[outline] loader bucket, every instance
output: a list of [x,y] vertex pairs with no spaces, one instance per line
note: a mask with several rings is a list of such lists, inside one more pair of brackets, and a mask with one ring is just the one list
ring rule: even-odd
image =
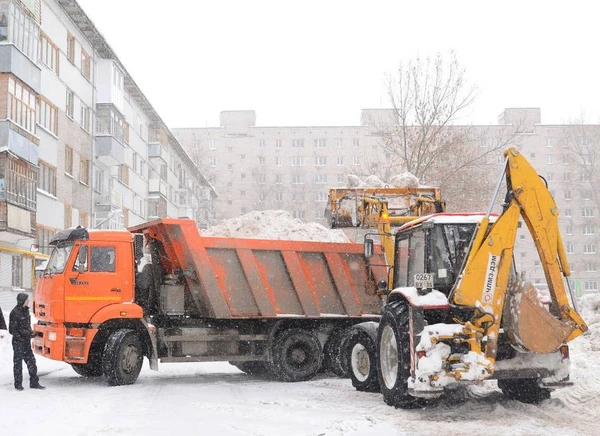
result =
[[503,321],[503,327],[513,345],[523,351],[546,354],[557,350],[562,344],[566,343],[569,336],[573,330],[573,326],[554,317],[538,298],[537,291],[530,282],[514,282],[509,287],[508,300],[504,310]]

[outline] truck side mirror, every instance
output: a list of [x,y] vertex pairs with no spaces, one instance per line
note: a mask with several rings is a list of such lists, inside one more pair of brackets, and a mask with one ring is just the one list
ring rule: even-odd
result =
[[366,238],[364,242],[364,255],[366,258],[370,258],[373,256],[374,246],[373,240],[369,238]]
[[80,249],[78,253],[77,262],[77,270],[80,274],[87,271],[87,246],[83,245]]

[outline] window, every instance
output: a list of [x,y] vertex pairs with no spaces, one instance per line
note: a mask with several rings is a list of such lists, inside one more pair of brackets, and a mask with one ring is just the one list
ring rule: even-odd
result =
[[65,229],[73,227],[72,226],[72,209],[71,205],[65,204],[64,207],[64,225]]
[[116,64],[113,63],[112,68],[113,77],[112,82],[114,87],[120,90],[123,90],[124,86],[124,73],[118,68]]
[[91,75],[91,62],[90,57],[85,50],[81,49],[81,72],[86,79],[90,81]]
[[69,175],[73,175],[73,150],[70,146],[65,146],[65,164],[64,168],[65,173]]
[[246,158],[246,154],[241,154],[240,156],[241,160],[245,160]]
[[90,132],[91,122],[91,109],[82,103],[81,106],[81,112],[80,125],[85,131]]
[[261,173],[259,176],[259,184],[266,184],[267,178],[267,177],[266,173]]
[[[230,171],[234,170],[233,169],[233,164],[228,164],[227,169]],[[216,165],[216,157],[215,159],[215,167]]]
[[315,193],[315,201],[318,202],[326,202],[328,199],[328,194],[325,192],[319,192]]
[[585,225],[584,228],[584,235],[593,235],[595,234],[595,230],[594,226],[590,225]]
[[[39,27],[33,18],[29,14],[25,12],[17,5],[24,2],[11,2],[10,9],[11,15],[9,19],[9,42],[13,43],[27,56],[35,62],[37,62],[39,45]],[[7,2],[2,2],[5,6]]]
[[529,156],[530,159],[533,160],[535,159],[536,155],[535,153],[530,153]]
[[326,146],[326,139],[315,139],[314,144],[315,148],[325,148]]
[[322,156],[318,156],[316,157],[315,158],[315,166],[325,166],[327,163],[327,157]]
[[338,184],[343,183],[345,183],[345,175],[343,174],[337,174],[337,182]]
[[277,201],[283,201],[283,193],[281,192],[277,192],[275,195],[276,202]]
[[564,216],[566,217],[570,217],[572,216],[572,212],[571,209],[564,209]]
[[283,182],[283,176],[281,174],[277,174],[275,178],[275,183],[278,184],[282,184]]
[[40,160],[39,163],[39,171],[38,188],[52,195],[56,195],[56,168]]
[[23,255],[12,255],[12,287],[18,288],[22,288],[23,284]]
[[353,138],[353,147],[355,148],[359,148],[360,144],[359,139],[355,138],[354,140]]
[[214,158],[209,158],[209,166],[215,168],[217,165],[217,158],[212,157]]
[[264,202],[266,198],[266,194],[264,192],[260,192],[259,195],[259,200],[260,202]]
[[291,159],[291,166],[304,166],[304,157],[302,156],[293,156]]
[[67,56],[69,60],[73,63],[75,62],[75,38],[72,34],[68,33],[67,38]]
[[316,174],[314,177],[314,182],[318,184],[327,183],[327,175],[323,174]]
[[582,154],[581,156],[582,164],[586,165],[590,165],[592,164],[592,160],[590,155],[588,154]]
[[565,230],[565,234],[568,235],[572,235],[573,233],[573,229],[572,225],[567,225],[569,226],[566,226]]
[[66,93],[66,105],[65,112],[68,117],[72,119],[73,119],[74,109],[74,92],[67,88]]
[[208,141],[209,145],[209,149],[212,150],[216,150],[217,146],[217,141],[218,140],[212,139]]
[[36,100],[34,92],[32,90],[17,79],[9,75],[8,82],[8,93],[7,112],[8,118],[21,127],[32,133],[34,132],[36,113],[35,114]]
[[565,191],[564,194],[564,199],[567,200],[571,200],[572,198],[571,191]]
[[262,156],[261,156],[257,159],[259,159],[259,165],[262,166],[266,166],[266,158]]
[[38,171],[30,164],[20,159],[5,154],[1,159],[0,166],[0,171],[5,171],[0,178],[4,179],[4,186],[0,188],[0,197],[8,202],[25,208],[29,210],[36,210],[37,186]]
[[580,181],[583,182],[590,182],[591,180],[591,174],[584,172],[585,173],[580,173]]
[[304,202],[305,200],[305,196],[304,192],[294,192],[292,195],[292,201],[297,202]]
[[582,216],[585,217],[594,217],[594,209],[590,207],[584,207],[582,210]]
[[44,32],[40,32],[40,59],[44,65],[45,65],[58,76],[59,72],[59,52],[58,48],[48,37]]
[[548,173],[546,176],[546,181],[551,182],[555,181],[554,180],[553,173]]
[[79,214],[79,225],[86,227],[88,226],[88,213],[85,211],[81,211],[80,209]]
[[344,161],[343,156],[338,156],[337,159],[337,166],[342,166],[344,165]]
[[56,232],[52,229],[37,225],[36,230],[36,243],[39,247],[40,251],[45,254],[49,254],[50,252],[49,242]]
[[118,166],[118,172],[117,179],[122,183],[126,185],[129,185],[129,167],[123,164]]
[[584,200],[590,200],[592,198],[592,194],[591,191],[583,191],[581,195]]
[[264,140],[259,140],[259,148],[265,148],[266,146],[266,141]]
[[305,175],[301,174],[295,174],[292,179],[292,183],[295,184],[304,184],[306,183],[306,179]]
[[295,139],[293,140],[292,141],[292,148],[303,148],[304,146],[304,140],[302,139]]
[[550,154],[546,156],[546,160],[547,164],[554,164],[554,155]]
[[280,157],[276,157],[274,158],[275,160],[275,166],[282,166],[282,158]]
[[58,118],[57,116],[58,112],[57,107],[48,102],[47,100],[40,96],[37,101],[37,106],[38,124],[46,130],[54,134],[54,135],[58,135]]
[[546,140],[546,145],[547,147],[551,147],[553,146],[552,139],[553,138],[547,137]]
[[358,156],[354,156],[353,159],[353,165],[358,166],[356,165],[360,165],[360,161]]
[[563,164],[565,165],[569,165],[570,163],[570,156],[567,154],[563,154]]
[[595,281],[585,281],[585,290],[588,291],[597,291],[598,289],[597,282]]
[[569,173],[564,173],[563,176],[563,182],[571,182],[571,174]]
[[301,219],[305,219],[306,215],[305,211],[303,210],[294,210],[292,215],[293,215],[294,218]]
[[586,263],[585,266],[585,271],[588,272],[596,272],[596,263]]
[[575,252],[574,248],[574,244],[570,243],[566,243],[565,246],[565,247],[567,254],[574,254]]
[[90,173],[89,175],[90,167],[90,162],[88,159],[80,158],[80,166],[79,181],[84,184],[89,186]]
[[241,173],[241,180],[245,180],[246,179],[246,175],[245,173]]
[[343,148],[344,145],[343,140],[344,139],[339,138],[337,139],[336,140],[336,147],[339,148]]
[[96,116],[96,135],[101,136],[111,136],[118,140],[121,143],[125,142],[124,131],[126,123],[124,117],[115,110],[112,105],[99,104],[101,105],[97,105]]
[[103,193],[104,192],[103,187],[104,189],[104,171],[98,167],[94,167],[94,176],[93,187],[95,191],[99,193]]
[[596,249],[595,244],[584,244],[584,254],[594,254],[596,253]]
[[282,141],[281,139],[277,139],[276,141],[275,139],[275,148],[282,148]]
[[116,268],[115,247],[91,247],[90,260],[90,272],[115,272]]

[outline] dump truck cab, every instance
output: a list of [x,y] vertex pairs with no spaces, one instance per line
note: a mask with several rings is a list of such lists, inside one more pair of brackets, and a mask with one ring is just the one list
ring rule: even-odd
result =
[[126,231],[109,231],[89,230],[79,227],[58,232],[51,240],[52,252],[45,269],[37,284],[35,296],[34,312],[39,323],[34,327],[37,333],[33,343],[36,352],[47,357],[72,363],[86,362],[88,358],[84,341],[93,339],[93,334],[101,323],[109,319],[140,318],[142,311],[134,302],[135,292],[133,242],[132,234]]

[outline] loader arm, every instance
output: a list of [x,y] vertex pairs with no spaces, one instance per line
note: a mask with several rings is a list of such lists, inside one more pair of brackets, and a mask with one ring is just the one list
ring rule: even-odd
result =
[[[475,316],[471,320],[463,322],[470,349],[489,362],[488,371],[493,372],[499,333],[503,317],[512,320],[510,328],[517,329],[511,337],[520,346],[534,352],[548,353],[587,331],[587,326],[581,317],[571,306],[565,288],[563,277],[571,275],[558,225],[558,208],[543,180],[516,148],[512,147],[505,151],[506,165],[504,173],[508,189],[504,211],[492,226],[487,218],[483,219],[476,232],[462,272],[448,299],[452,305],[475,307]],[[520,217],[525,221],[535,243],[550,289],[552,300],[552,316],[537,300],[533,286],[511,280],[511,267],[518,224]],[[507,330],[506,319],[502,328]]]

